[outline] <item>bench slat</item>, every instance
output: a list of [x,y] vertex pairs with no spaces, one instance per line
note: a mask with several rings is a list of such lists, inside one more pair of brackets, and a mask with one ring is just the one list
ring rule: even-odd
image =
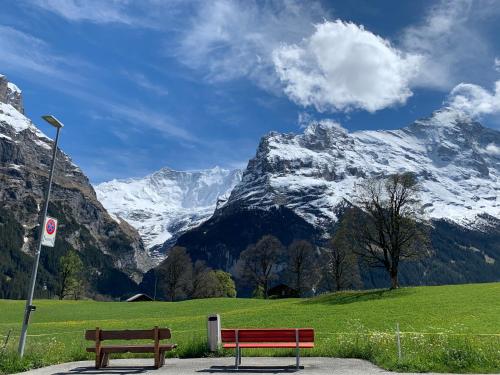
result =
[[[240,343],[239,346],[241,348],[296,348],[296,342],[272,342],[270,343]],[[299,348],[314,348],[314,342],[299,342]],[[223,345],[223,348],[228,349],[236,349],[236,343],[227,343]]]
[[[148,330],[100,330],[100,340],[127,340],[150,339],[154,339],[154,329],[150,329]],[[171,338],[171,334],[170,329],[166,328],[159,328],[159,339],[162,340]],[[95,341],[96,337],[96,330],[87,330],[85,333],[85,340]]]
[[[241,343],[254,343],[261,342],[265,343],[274,342],[295,342],[296,338],[296,329],[238,329],[238,341]],[[314,342],[314,329],[308,328],[299,328],[299,342]],[[222,342],[227,342],[234,343],[236,340],[236,329],[221,329]]]
[[[101,347],[102,352],[107,353],[154,353],[155,348],[154,345],[109,345]],[[177,345],[175,344],[160,344],[159,348],[161,352],[165,351],[169,351],[175,349]],[[89,347],[85,349],[88,352],[95,352],[95,347]]]

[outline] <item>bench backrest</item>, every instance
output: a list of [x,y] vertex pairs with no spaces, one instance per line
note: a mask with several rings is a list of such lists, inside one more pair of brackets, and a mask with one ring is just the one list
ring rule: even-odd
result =
[[[98,328],[92,330],[86,330],[85,335],[85,339],[94,341],[115,340],[132,340],[147,339],[156,340],[155,328],[146,330],[102,330]],[[171,334],[170,329],[166,328],[157,328],[158,336],[158,340],[171,339]]]
[[278,342],[296,342],[297,337],[299,342],[314,342],[314,329],[310,328],[301,328],[297,329],[291,328],[286,328],[282,329],[221,329],[221,336],[222,342],[231,343],[239,342],[242,343],[259,343],[267,342],[265,343]]

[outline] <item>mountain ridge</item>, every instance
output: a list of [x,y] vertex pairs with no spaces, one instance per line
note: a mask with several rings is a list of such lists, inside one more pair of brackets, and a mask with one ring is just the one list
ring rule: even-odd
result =
[[[135,290],[142,277],[142,272],[150,267],[141,239],[136,231],[126,222],[118,223],[113,220],[98,200],[96,194],[87,177],[68,155],[58,149],[48,214],[59,219],[59,228],[55,247],[42,252],[41,271],[42,282],[36,285],[45,285],[45,293],[55,293],[57,289],[58,265],[59,258],[72,248],[78,251],[85,265],[89,284],[89,292],[93,295],[121,295],[122,292]],[[20,298],[25,291],[22,286],[29,274],[20,270],[30,262],[38,234],[39,216],[46,189],[52,154],[53,141],[44,134],[18,109],[11,104],[10,97],[2,96],[0,100],[0,179],[3,185],[0,194],[2,215],[10,227],[1,227],[0,236],[2,262],[0,276],[0,285],[19,285],[15,288],[7,288],[10,297]],[[11,248],[4,245],[8,242],[19,244]],[[110,279],[114,279],[122,285],[111,285]],[[43,292],[38,288],[37,293]]]
[[341,203],[344,198],[354,203],[356,184],[368,177],[406,171],[415,172],[422,185],[421,195],[428,218],[451,219],[459,224],[483,213],[500,218],[500,203],[497,198],[500,191],[500,155],[491,150],[500,149],[500,132],[484,127],[479,123],[447,108],[436,112],[429,118],[418,120],[404,128],[393,130],[358,131],[350,133],[336,123],[329,121],[313,123],[306,128],[302,134],[284,134],[272,132],[262,138],[255,157],[250,160],[241,182],[232,192],[225,207],[233,205],[262,208],[282,203],[297,212],[312,224],[335,219],[332,215],[335,206]]
[[225,169],[218,167],[202,170],[180,171],[165,167],[142,178],[132,178],[113,180],[96,185],[95,188],[99,199],[112,214],[127,221],[139,231],[152,257],[159,263],[164,257],[164,248],[174,243],[181,234],[200,224],[211,216],[217,205],[240,180],[241,171]]
[[[421,185],[420,192],[425,218],[429,226],[434,252],[430,258],[402,264],[401,285],[414,285],[488,281],[500,281],[500,156],[496,151],[500,146],[500,132],[483,126],[477,121],[449,108],[443,108],[426,118],[420,119],[403,128],[394,130],[374,130],[350,132],[330,120],[311,123],[301,134],[270,132],[261,139],[255,155],[249,162],[240,182],[232,191],[226,203],[217,209],[210,219],[180,236],[176,244],[187,248],[192,258],[206,261],[210,266],[232,271],[241,251],[264,235],[274,234],[286,247],[295,239],[306,239],[322,247],[335,230],[346,208],[357,204],[357,188],[366,178],[386,176],[393,173],[414,172]],[[360,265],[364,287],[386,287],[384,273]]]

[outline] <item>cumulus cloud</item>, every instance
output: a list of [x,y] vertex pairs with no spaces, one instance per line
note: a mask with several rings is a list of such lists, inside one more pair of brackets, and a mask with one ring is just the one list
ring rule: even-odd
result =
[[327,21],[317,25],[314,33],[299,44],[282,45],[273,52],[273,59],[277,73],[284,86],[285,93],[295,102],[304,106],[313,106],[319,111],[343,111],[358,108],[373,112],[392,105],[403,103],[412,95],[409,84],[419,68],[420,59],[418,55],[407,54],[394,47],[386,40],[357,25],[338,20],[334,22]]
[[210,82],[221,82],[243,78],[247,78],[255,82],[259,87],[275,92],[280,90],[278,81],[273,68],[272,53],[282,42],[292,43],[298,41],[313,31],[313,24],[329,14],[315,1],[305,3],[297,0],[260,2],[247,0],[243,1],[231,0],[215,0],[202,2],[181,33],[179,43],[176,49],[176,57],[184,64],[203,73],[206,80]]
[[448,105],[453,108],[463,112],[473,117],[478,117],[485,115],[500,113],[500,80],[495,82],[495,89],[491,92],[478,85],[467,83],[462,83],[456,86],[451,92],[448,99]]

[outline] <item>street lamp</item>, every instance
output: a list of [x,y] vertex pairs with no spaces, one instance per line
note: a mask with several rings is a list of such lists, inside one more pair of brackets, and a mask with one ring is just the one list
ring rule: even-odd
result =
[[47,191],[46,191],[44,207],[39,227],[39,236],[31,276],[30,284],[27,297],[23,322],[18,351],[21,358],[24,353],[27,331],[31,312],[35,310],[35,306],[33,306],[33,298],[41,250],[43,233],[43,228],[47,213],[55,164],[56,158],[59,135],[60,130],[64,125],[52,115],[46,115],[41,117],[57,129],[55,141],[53,145],[52,156]]

